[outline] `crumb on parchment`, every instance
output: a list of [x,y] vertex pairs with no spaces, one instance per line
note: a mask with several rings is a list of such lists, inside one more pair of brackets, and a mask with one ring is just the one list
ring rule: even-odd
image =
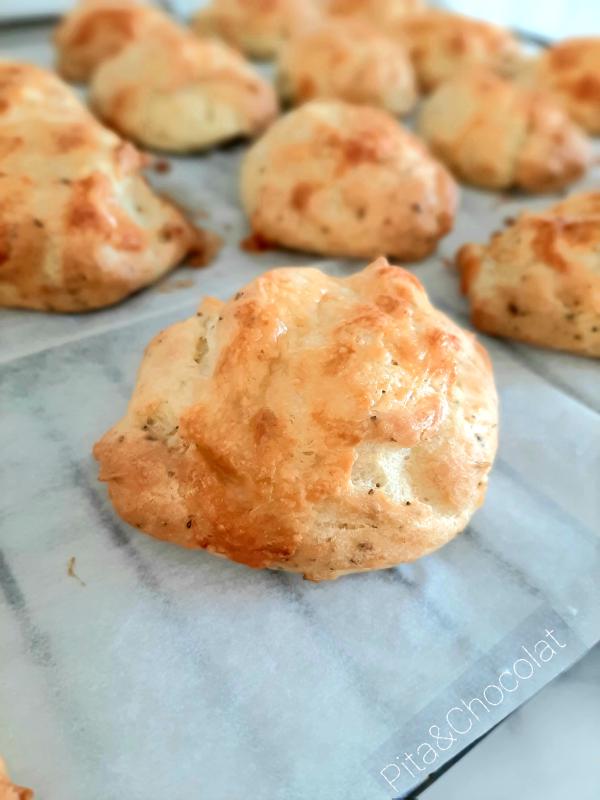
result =
[[177,279],[175,280],[171,280],[159,285],[157,291],[161,293],[169,293],[194,286],[194,281],[191,279]]
[[82,580],[75,570],[76,560],[76,556],[72,556],[68,559],[67,566],[67,575],[75,579],[79,582],[81,586],[86,586],[85,582]]

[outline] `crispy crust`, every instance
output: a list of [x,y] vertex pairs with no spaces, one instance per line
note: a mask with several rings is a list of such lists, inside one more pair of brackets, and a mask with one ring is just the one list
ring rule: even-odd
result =
[[440,85],[424,103],[419,118],[418,129],[434,152],[463,180],[485,188],[500,189],[516,187],[531,191],[551,191],[566,185],[582,176],[591,159],[591,148],[586,136],[552,100],[544,94],[526,89],[481,68],[461,73]]
[[82,0],[72,11],[61,20],[54,33],[54,41],[57,51],[57,70],[65,79],[83,82],[89,80],[94,70],[103,60],[116,54],[125,45],[133,41],[143,39],[154,29],[168,29],[174,26],[168,16],[156,9],[132,0]]
[[385,111],[334,101],[312,101],[280,118],[248,152],[242,165],[241,186],[242,200],[254,232],[265,239],[291,248],[322,254],[369,258],[384,254],[407,260],[419,260],[434,250],[439,239],[451,229],[457,202],[457,191],[453,180],[444,167],[432,158],[422,143]]
[[525,73],[526,80],[551,93],[554,98],[575,121],[591,134],[600,134],[600,37],[584,37],[565,40],[544,51]]
[[103,119],[122,134],[145,146],[176,152],[196,151],[241,136],[254,136],[270,123],[277,113],[277,100],[272,86],[263,80],[243,57],[218,40],[201,40],[182,29],[154,35],[126,46],[115,56],[103,62],[94,74],[91,85],[91,97],[93,105]]
[[278,77],[281,93],[285,100],[300,103],[316,98],[335,98],[384,108],[395,114],[403,114],[412,110],[417,98],[415,79],[412,65],[404,47],[392,38],[362,22],[336,21],[294,38],[284,47],[278,65]]
[[193,30],[201,36],[216,35],[251,57],[262,59],[274,58],[286,40],[318,22],[321,15],[315,0],[212,0],[209,7],[198,12],[192,21]]
[[34,794],[32,790],[12,783],[8,775],[5,763],[0,757],[0,800],[33,800]]
[[503,232],[494,234],[487,246],[468,244],[459,249],[457,258],[463,292],[470,298],[473,324],[487,333],[518,339],[546,347],[570,351],[600,358],[600,192],[590,192],[572,196],[540,213],[525,212]]
[[503,73],[512,72],[520,61],[520,49],[518,43],[509,31],[490,23],[446,11],[430,10],[401,18],[394,27],[395,32],[406,45],[411,55],[422,91],[429,92],[442,82],[463,69],[478,64]]
[[448,541],[463,528],[483,499],[496,444],[497,404],[490,362],[477,341],[431,306],[422,286],[412,274],[379,259],[364,270],[346,279],[336,279],[310,268],[277,269],[258,278],[226,303],[206,298],[195,317],[163,331],[148,346],[126,416],[97,443],[94,452],[116,510],[129,523],[154,536],[191,548],[201,548],[252,566],[297,571],[314,580],[332,579],[347,573],[381,568],[418,558]]
[[196,233],[176,208],[153,193],[140,173],[143,157],[131,146],[97,123],[66,85],[50,73],[29,65],[0,61],[0,305],[60,311],[81,311],[112,304],[151,282],[176,265],[196,242]]

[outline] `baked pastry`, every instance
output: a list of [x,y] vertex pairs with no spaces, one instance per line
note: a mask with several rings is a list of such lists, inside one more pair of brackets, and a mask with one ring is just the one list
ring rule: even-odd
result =
[[524,212],[502,232],[494,234],[487,246],[468,244],[461,248],[457,257],[463,291],[470,300],[473,324],[487,333],[517,339],[547,347],[600,357],[600,192],[590,192],[575,195],[541,212]]
[[478,64],[503,73],[512,73],[522,61],[519,44],[508,30],[480,20],[442,10],[429,10],[421,13],[408,15],[398,20],[393,29],[410,51],[421,90],[428,92],[463,68]]
[[256,279],[226,303],[205,298],[196,316],[162,331],[148,346],[126,416],[96,444],[94,451],[115,509],[128,523],[152,535],[188,548],[201,548],[245,564],[299,572],[316,581],[411,561],[443,545],[463,528],[482,501],[496,448],[497,402],[490,362],[478,342],[430,305],[421,283],[410,273],[381,259],[349,278],[332,278],[313,268],[278,269]]
[[176,265],[197,241],[197,234],[176,208],[156,195],[140,174],[144,159],[133,147],[99,124],[81,104],[69,88],[52,74],[31,65],[0,61],[0,301],[0,305],[60,311],[79,311],[110,305],[152,282]]
[[277,114],[277,99],[272,86],[263,80],[242,56],[222,42],[207,39],[202,41],[184,30],[164,32],[126,46],[114,57],[104,61],[96,71],[91,82],[91,101],[94,108],[105,121],[125,136],[147,147],[176,152],[201,150],[240,136],[251,136],[261,131]]
[[260,59],[269,59],[276,56],[284,42],[292,35],[301,32],[319,21],[322,15],[317,0],[247,0],[213,0],[207,8],[200,10],[192,20],[192,26],[195,32],[202,36],[215,35],[241,50],[249,56]]
[[331,15],[335,17],[357,18],[365,22],[384,27],[409,13],[414,13],[425,8],[424,0],[324,0],[326,11]]
[[493,189],[516,187],[530,191],[550,191],[566,185],[582,175],[591,160],[591,148],[586,136],[552,100],[542,93],[525,89],[481,68],[463,72],[443,83],[426,99],[419,116],[418,130],[435,154],[443,160],[459,178],[476,185]]
[[405,114],[413,108],[417,98],[415,77],[411,62],[404,47],[392,38],[365,23],[337,21],[322,26],[305,34],[293,37],[283,49],[278,64],[278,80],[282,97],[287,101],[297,104],[316,98],[335,98],[384,108],[395,114]]
[[34,793],[30,789],[13,784],[8,775],[5,763],[1,757],[0,760],[0,800],[32,800]]
[[575,121],[591,134],[600,134],[600,36],[567,39],[556,44],[546,50],[526,68],[523,75],[526,81],[552,94],[554,98]]
[[144,39],[154,28],[163,29],[175,26],[166,15],[157,9],[134,0],[81,0],[74,9],[61,20],[54,33],[54,41],[57,52],[57,70],[65,79],[75,81],[87,81],[97,66],[106,58],[116,54],[126,44],[135,40]]
[[430,156],[423,144],[385,111],[334,101],[312,101],[280,118],[249,150],[242,164],[241,195],[253,232],[263,239],[294,249],[328,255],[370,258],[383,254],[406,260],[419,260],[434,250],[439,239],[451,229],[457,202],[456,186],[446,169]]

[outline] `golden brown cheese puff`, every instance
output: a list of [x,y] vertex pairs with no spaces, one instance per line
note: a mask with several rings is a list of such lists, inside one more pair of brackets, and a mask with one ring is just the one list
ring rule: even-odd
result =
[[445,168],[432,157],[421,142],[385,111],[331,100],[310,102],[280,118],[249,150],[242,165],[241,197],[253,231],[265,239],[293,249],[327,255],[358,257],[374,257],[383,253],[407,260],[419,260],[434,250],[439,239],[451,229],[457,202],[457,188]]
[[380,259],[350,277],[335,279],[313,268],[282,268],[259,276],[227,302],[205,298],[196,315],[161,332],[148,346],[126,416],[101,438],[94,451],[115,509],[126,522],[149,534],[184,547],[200,548],[248,565],[299,572],[311,580],[326,580],[414,560],[441,546],[462,530],[483,500],[497,444],[497,401],[490,361],[474,337],[432,307],[420,282],[411,273]]
[[81,104],[72,91],[54,75],[31,65],[2,61],[0,69],[0,305],[59,311],[82,311],[112,304],[152,282],[176,265],[197,242],[197,233],[174,206],[155,194],[140,173],[145,161],[135,148],[98,123]]
[[503,189],[514,187],[535,192],[556,190],[578,179],[585,171],[591,159],[591,148],[586,136],[551,98],[542,93],[526,89],[479,68],[465,71],[443,83],[425,100],[419,115],[418,130],[432,149],[460,179],[484,188]]
[[185,30],[154,35],[126,46],[115,56],[105,61],[95,72],[91,85],[91,102],[101,117],[119,132],[146,147],[175,152],[185,152],[205,149],[240,136],[254,136],[267,126],[277,114],[277,100],[273,87],[259,76],[250,64],[237,52],[222,42],[210,39],[201,40]]
[[457,260],[461,275],[462,289],[470,300],[473,323],[484,332],[548,347],[600,358],[600,192],[589,192],[575,195],[539,213],[524,212],[502,232],[494,234],[487,245],[467,244],[460,249]]
[[297,104],[316,98],[334,98],[383,108],[394,114],[404,114],[410,111],[416,103],[417,95],[414,71],[406,50],[401,43],[363,22],[348,22],[336,21],[292,38],[283,48],[278,64],[278,79],[281,95],[287,101]]

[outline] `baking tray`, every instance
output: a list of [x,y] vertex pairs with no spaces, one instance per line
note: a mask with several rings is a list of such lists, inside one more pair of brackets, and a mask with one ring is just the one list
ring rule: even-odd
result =
[[[464,533],[440,551],[413,564],[323,584],[305,582],[297,576],[250,569],[203,553],[185,551],[136,533],[117,518],[97,477],[90,447],[124,412],[145,344],[160,329],[191,314],[205,292],[226,298],[252,277],[274,265],[310,263],[338,275],[352,274],[359,264],[280,252],[246,254],[238,244],[248,231],[237,200],[237,174],[244,146],[232,146],[201,157],[169,159],[173,169],[165,174],[149,173],[151,180],[226,240],[216,262],[201,271],[182,267],[155,286],[116,307],[85,315],[66,316],[0,310],[0,521],[0,748],[18,781],[34,787],[39,800],[155,800],[173,796],[205,800],[367,800],[403,796],[600,640],[600,375],[599,362],[483,337],[493,360],[501,401],[500,447],[485,504]],[[462,242],[481,241],[522,208],[549,205],[554,198],[520,198],[465,189],[455,231],[442,241],[437,254],[413,268],[435,303],[468,327],[467,309],[449,262]],[[453,707],[472,700],[534,648],[547,629],[564,645],[500,702],[492,706],[432,762],[418,770],[406,762]],[[1,55],[50,65],[49,29],[41,27],[0,33]],[[597,166],[576,189],[600,185]]]

